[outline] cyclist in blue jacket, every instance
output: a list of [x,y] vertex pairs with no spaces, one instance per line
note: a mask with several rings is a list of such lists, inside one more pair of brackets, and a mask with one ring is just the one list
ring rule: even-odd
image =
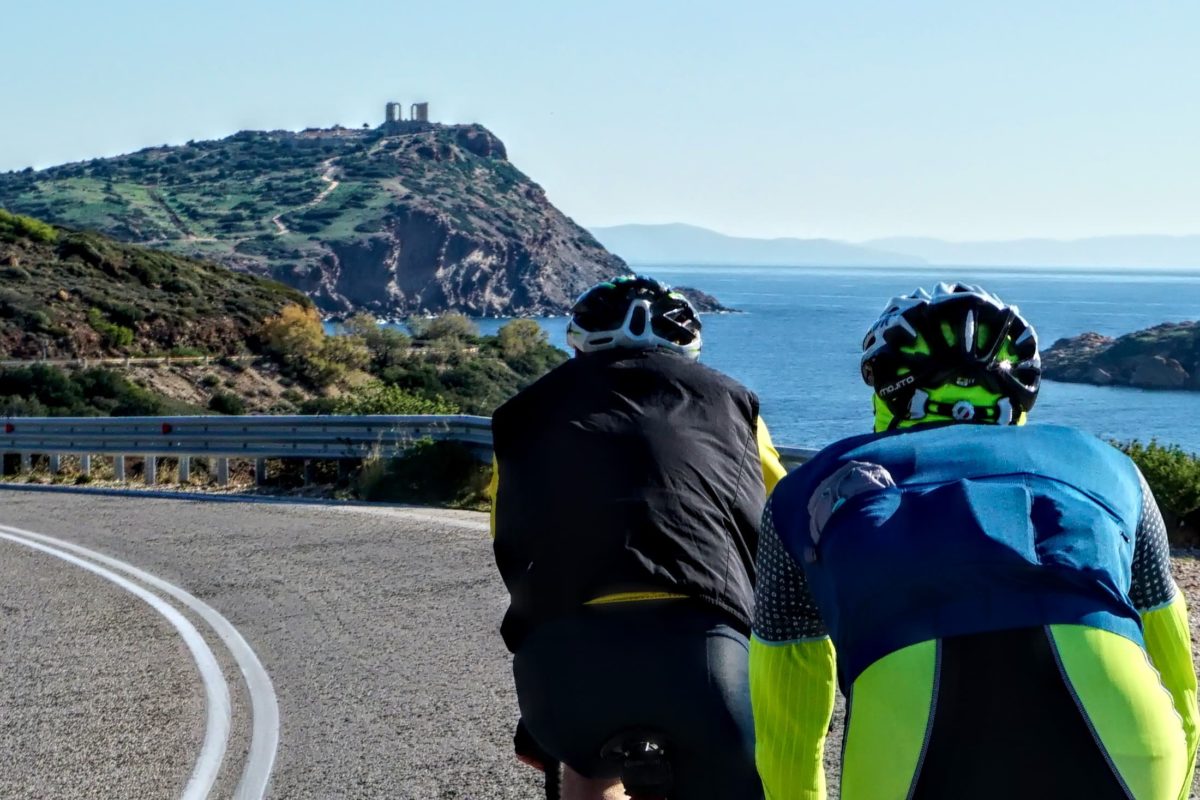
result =
[[821,798],[825,791],[822,756],[835,675],[849,702],[840,791],[845,800],[973,798],[1126,798],[1172,800],[1189,795],[1197,742],[1196,685],[1185,600],[1172,579],[1166,531],[1153,496],[1133,463],[1118,450],[1078,430],[1059,426],[1022,426],[1038,394],[1041,369],[1036,334],[1017,310],[980,288],[958,284],[894,299],[865,337],[861,375],[874,390],[875,432],[834,443],[779,483],[763,513],[750,670],[759,769],[768,798]]

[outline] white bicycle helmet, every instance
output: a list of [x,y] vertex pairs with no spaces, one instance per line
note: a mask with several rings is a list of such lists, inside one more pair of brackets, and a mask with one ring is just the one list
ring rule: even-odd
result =
[[573,305],[567,329],[568,344],[577,351],[585,353],[616,348],[644,349],[663,348],[697,359],[701,349],[701,322],[693,306],[682,294],[672,291],[670,286],[649,277],[624,275],[598,284],[584,292]]

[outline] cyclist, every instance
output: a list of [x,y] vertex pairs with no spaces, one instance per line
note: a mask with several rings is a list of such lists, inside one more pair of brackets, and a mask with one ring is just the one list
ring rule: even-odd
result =
[[1197,743],[1196,685],[1184,598],[1172,579],[1165,529],[1153,496],[1133,463],[1113,447],[1070,427],[1022,426],[1039,390],[1040,364],[1035,333],[1016,309],[976,286],[944,285],[893,300],[864,338],[862,377],[874,389],[875,433],[837,441],[778,484],[764,513],[751,658],[751,677],[760,770],[768,798],[822,797],[821,750],[831,708],[833,669],[849,702],[841,775],[842,798],[1187,798]]
[[730,378],[699,363],[702,324],[690,302],[664,284],[644,276],[621,276],[586,290],[573,307],[566,337],[576,355],[504,404],[494,415],[493,535],[496,561],[512,599],[500,631],[514,658],[514,676],[523,722],[542,749],[572,769],[564,780],[563,797],[621,796],[615,767],[599,758],[603,744],[626,728],[650,728],[663,735],[674,774],[674,798],[761,798],[754,760],[747,663],[757,537],[766,492],[785,472],[760,418],[757,396]]

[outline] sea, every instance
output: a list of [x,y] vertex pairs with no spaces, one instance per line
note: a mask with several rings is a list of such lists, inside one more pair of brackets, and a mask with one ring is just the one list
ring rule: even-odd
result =
[[[777,445],[816,447],[872,429],[870,390],[861,380],[858,364],[862,337],[891,297],[948,280],[978,284],[1019,308],[1036,329],[1043,349],[1060,338],[1091,331],[1114,337],[1165,322],[1200,319],[1200,272],[1132,270],[947,267],[909,268],[721,267],[634,266],[636,270],[675,285],[700,288],[741,313],[703,315],[703,362],[733,376],[759,394],[763,416]],[[1108,440],[1156,440],[1200,454],[1200,392],[1148,390],[1045,381],[1029,421],[1078,426]],[[538,319],[554,344],[565,348],[565,317]],[[479,319],[481,333],[494,333],[506,320]]]

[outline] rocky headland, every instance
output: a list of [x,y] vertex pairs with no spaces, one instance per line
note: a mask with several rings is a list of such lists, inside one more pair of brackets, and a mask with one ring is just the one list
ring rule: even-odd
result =
[[1092,332],[1059,340],[1043,353],[1044,376],[1052,380],[1100,385],[1128,386],[1151,389],[1200,390],[1200,321],[1163,324],[1115,338]]
[[236,270],[273,278],[305,292],[326,315],[344,315],[364,310],[386,318],[456,311],[475,317],[564,314],[578,294],[593,283],[629,270],[626,264],[550,203],[541,187],[513,165],[501,140],[482,126],[421,123],[405,128],[325,129],[239,133],[224,139],[150,148],[132,154],[51,168],[0,174],[0,207],[74,229],[96,230],[116,239],[216,262]]

